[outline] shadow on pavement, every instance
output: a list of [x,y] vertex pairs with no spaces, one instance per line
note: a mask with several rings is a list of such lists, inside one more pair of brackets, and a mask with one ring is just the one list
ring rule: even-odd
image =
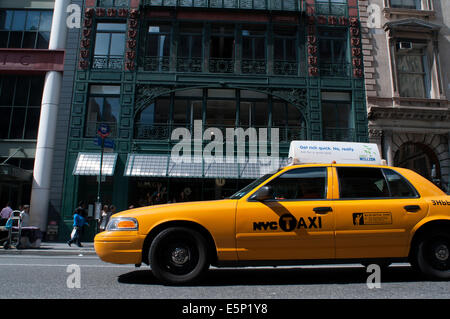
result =
[[[361,267],[341,268],[336,267],[306,268],[287,268],[259,269],[255,268],[249,269],[239,269],[215,268],[211,269],[205,274],[201,280],[191,285],[200,286],[219,286],[242,285],[309,285],[332,284],[365,284],[372,272],[367,272],[365,267]],[[381,270],[381,283],[411,282],[424,281],[423,277],[408,266],[396,266]],[[139,284],[146,285],[161,284],[149,269],[147,270],[137,270],[119,276],[118,281],[125,284]]]

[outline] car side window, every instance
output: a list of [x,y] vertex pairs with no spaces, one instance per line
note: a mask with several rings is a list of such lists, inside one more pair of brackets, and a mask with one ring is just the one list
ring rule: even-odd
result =
[[381,169],[379,168],[351,167],[337,167],[337,170],[339,182],[340,198],[383,198],[390,197],[389,189],[385,178]]
[[326,199],[327,171],[326,167],[317,167],[315,168],[305,168],[293,169],[284,173],[267,184],[267,186],[272,186],[274,193],[274,199],[279,200],[296,200],[319,199]]
[[394,171],[390,169],[383,169],[385,175],[388,182],[391,195],[391,197],[404,198],[414,198],[418,196],[417,192],[412,187],[401,175]]

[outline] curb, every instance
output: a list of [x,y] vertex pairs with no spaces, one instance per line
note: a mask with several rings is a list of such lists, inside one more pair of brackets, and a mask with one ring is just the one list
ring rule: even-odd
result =
[[43,243],[40,248],[36,248],[18,249],[14,248],[6,249],[0,248],[0,256],[7,255],[16,255],[49,256],[81,256],[96,256],[96,252],[93,246],[89,246],[81,248],[75,248],[65,247],[64,248],[65,244],[61,245],[50,245]]
[[89,250],[59,250],[49,249],[51,250],[43,249],[9,249],[7,250],[0,250],[0,255],[28,255],[39,256],[37,255],[46,256],[65,256],[63,255],[76,256],[80,255],[87,256],[96,256],[95,251]]

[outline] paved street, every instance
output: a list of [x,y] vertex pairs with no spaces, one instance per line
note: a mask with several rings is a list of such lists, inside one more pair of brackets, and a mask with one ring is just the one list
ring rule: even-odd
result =
[[[381,273],[381,288],[369,289],[366,283],[369,273],[360,265],[334,266],[227,269],[211,269],[202,282],[195,286],[173,287],[159,285],[146,265],[136,269],[133,265],[116,265],[104,263],[94,255],[17,255],[1,254],[0,259],[0,282],[1,298],[79,298],[88,299],[105,298],[109,299],[124,298],[202,299],[231,298],[245,299],[250,298],[267,298],[284,299],[297,298],[332,299],[336,298],[355,299],[374,298],[378,299],[393,298],[450,298],[450,282],[434,282],[425,280],[411,271],[407,264],[395,264]],[[75,269],[79,270],[79,288],[73,288]]]

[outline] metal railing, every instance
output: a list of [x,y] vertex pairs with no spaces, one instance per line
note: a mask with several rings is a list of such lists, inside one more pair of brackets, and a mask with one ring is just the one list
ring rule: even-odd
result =
[[244,74],[266,74],[267,72],[267,65],[266,60],[253,60],[243,59],[241,62],[241,72]]
[[92,64],[92,69],[107,69],[120,70],[123,68],[124,58],[123,56],[94,56]]
[[262,10],[298,11],[302,11],[302,7],[301,0],[144,0],[144,6],[158,6],[181,7],[195,7],[204,8],[239,9]]
[[342,16],[347,16],[348,6],[346,3],[321,2],[316,1],[315,8],[315,13],[318,15],[323,15]]
[[158,57],[151,56],[147,56],[143,58],[143,66],[145,71],[160,72],[168,72],[170,69],[170,57],[162,57],[156,56]]
[[209,61],[209,72],[214,73],[234,73],[234,66],[235,62],[234,59],[216,58],[210,58]]
[[[182,127],[186,128],[190,131],[192,131],[194,125],[184,124],[151,124],[135,123],[134,128],[134,139],[161,140],[169,140],[171,137],[171,131],[177,128]],[[307,139],[307,131],[305,127],[295,126],[274,126],[273,129],[278,129],[279,139],[280,142],[289,142],[293,140],[303,140]],[[221,131],[223,140],[225,140],[227,135],[227,129],[231,129],[235,130],[238,128],[242,128],[245,135],[250,133],[248,126],[244,127],[244,126],[237,127],[234,125],[220,125],[212,124],[210,125],[205,125],[203,128],[204,132],[209,128],[219,129]],[[267,129],[267,137],[270,141],[271,128],[266,126],[252,126],[255,130],[257,137],[260,138],[260,128]],[[237,131],[233,132],[237,134]]]
[[97,2],[97,6],[100,7],[129,7],[129,0],[98,0]]
[[276,75],[289,75],[294,76],[298,75],[298,65],[297,61],[292,61],[274,60],[273,65],[273,73]]
[[177,72],[202,72],[203,70],[203,59],[201,58],[177,58],[177,63],[176,68]]
[[169,124],[147,124],[135,123],[134,128],[135,129],[134,134],[135,139],[160,140],[169,140],[171,135],[170,128]]

